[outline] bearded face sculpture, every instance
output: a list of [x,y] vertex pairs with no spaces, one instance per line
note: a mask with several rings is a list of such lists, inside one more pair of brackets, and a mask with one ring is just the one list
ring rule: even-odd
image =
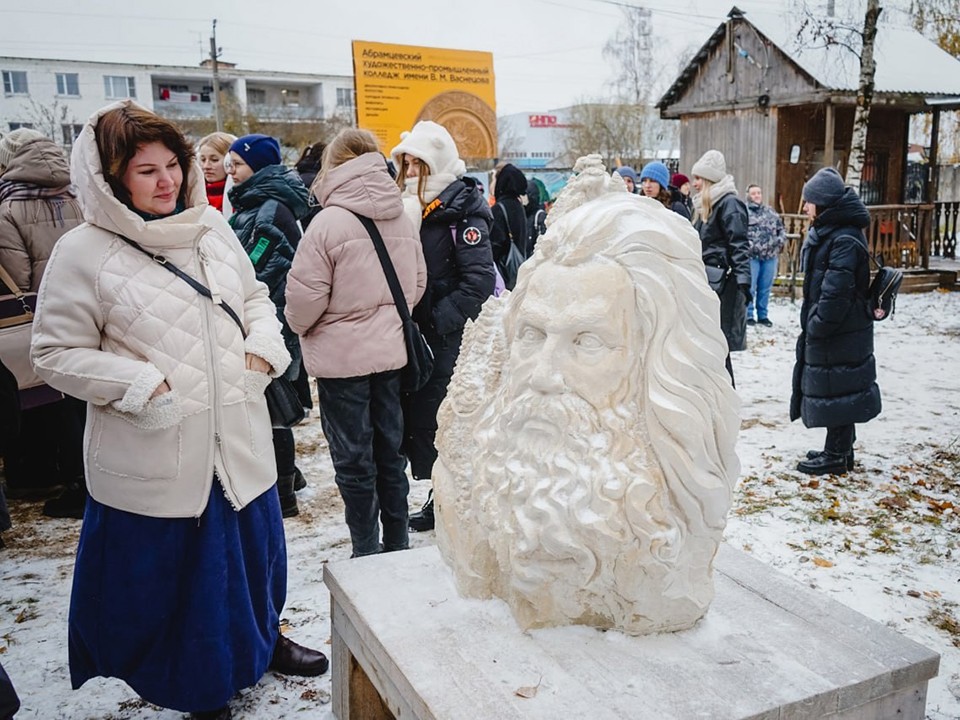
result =
[[739,423],[739,404],[724,366],[727,346],[719,326],[719,302],[705,280],[698,236],[688,222],[654,201],[625,193],[622,183],[610,178],[596,155],[578,161],[578,173],[558,200],[534,257],[522,266],[515,292],[487,302],[479,318],[466,330],[457,368],[439,416],[438,461],[434,474],[438,542],[464,596],[505,599],[522,628],[580,623],[635,634],[688,629],[704,614],[713,596],[712,564],[723,530],[739,465],[734,450]]

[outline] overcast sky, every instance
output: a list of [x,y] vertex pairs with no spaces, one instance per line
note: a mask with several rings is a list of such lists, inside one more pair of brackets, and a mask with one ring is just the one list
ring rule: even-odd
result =
[[[148,3],[129,0],[22,0],[0,0],[0,55],[165,64],[194,65],[208,54],[211,19],[217,18],[217,36],[223,59],[244,68],[352,75],[351,39],[489,51],[494,55],[498,114],[545,111],[603,95],[613,70],[602,56],[602,49],[623,16],[616,0],[396,0],[166,0]],[[654,52],[658,66],[666,66],[661,91],[675,78],[680,53],[703,44],[735,3],[747,12],[780,7],[784,0],[658,0],[645,4],[653,9]]]

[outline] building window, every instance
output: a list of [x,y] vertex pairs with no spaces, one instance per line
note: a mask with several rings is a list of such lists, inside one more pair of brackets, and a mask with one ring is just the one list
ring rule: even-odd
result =
[[23,128],[30,129],[34,129],[34,124],[26,122],[8,122],[9,131],[12,131]]
[[287,88],[281,90],[282,100],[284,105],[289,106],[298,107],[300,103],[300,89],[285,89]]
[[61,124],[63,143],[66,146],[71,146],[79,135],[83,128],[82,124]]
[[115,99],[136,98],[135,78],[131,76],[104,76],[105,95],[107,99]]
[[354,90],[351,88],[336,88],[337,97],[336,100],[337,107],[353,107],[355,103],[354,100]]
[[79,87],[78,73],[56,73],[57,94],[61,96],[75,96],[80,96]]
[[247,88],[247,100],[248,104],[257,105],[261,105],[266,104],[266,93],[264,89],[251,88]]
[[5,95],[28,95],[27,75],[26,71],[2,71],[2,75],[4,91]]

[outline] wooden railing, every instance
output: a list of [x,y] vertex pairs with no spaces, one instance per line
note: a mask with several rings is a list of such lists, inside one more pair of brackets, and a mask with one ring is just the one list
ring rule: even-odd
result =
[[934,203],[933,225],[932,232],[931,254],[945,258],[956,259],[958,220],[960,213],[960,201],[951,201]]
[[[869,250],[874,255],[882,255],[885,265],[904,268],[928,268],[932,240],[937,225],[935,205],[931,204],[867,206],[872,221],[866,231]],[[802,269],[800,265],[800,250],[809,227],[809,220],[805,215],[782,214],[788,241],[779,257],[778,274],[781,283],[792,284],[802,281]],[[952,210],[951,240],[940,239],[940,248],[948,247],[954,253],[956,245],[957,216],[960,211],[960,203],[937,203],[944,206],[955,206]]]

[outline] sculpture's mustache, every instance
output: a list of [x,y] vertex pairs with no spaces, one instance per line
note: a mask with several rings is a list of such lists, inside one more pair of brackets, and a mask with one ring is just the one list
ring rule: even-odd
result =
[[544,424],[555,427],[558,432],[578,434],[598,431],[601,427],[600,417],[592,405],[574,393],[551,395],[545,395],[531,391],[525,391],[510,400],[501,419],[504,429],[514,432],[522,431],[530,425],[542,426]]

